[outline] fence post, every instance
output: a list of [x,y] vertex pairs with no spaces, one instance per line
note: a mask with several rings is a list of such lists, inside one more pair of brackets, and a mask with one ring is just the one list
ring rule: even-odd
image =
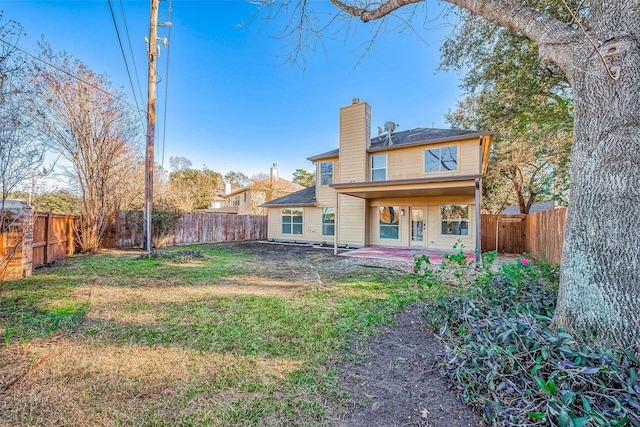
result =
[[74,236],[75,235],[74,230],[75,226],[75,222],[72,216],[69,213],[66,217],[66,240],[67,238],[66,252],[67,256],[73,255],[75,247]]
[[44,227],[44,256],[43,261],[45,265],[50,261],[49,256],[49,247],[51,239],[50,233],[51,229],[51,221],[52,219],[50,210],[43,213],[45,218]]

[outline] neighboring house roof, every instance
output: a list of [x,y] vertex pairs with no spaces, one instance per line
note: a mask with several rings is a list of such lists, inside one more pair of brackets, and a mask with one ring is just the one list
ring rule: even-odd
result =
[[220,213],[237,214],[239,210],[237,206],[231,206],[229,207],[211,208],[199,210],[199,211],[203,212],[216,213]]
[[301,190],[271,201],[260,205],[262,207],[276,207],[281,206],[285,207],[296,206],[315,206],[316,201],[315,196],[315,186],[310,186],[312,187],[305,188]]
[[26,209],[30,209],[30,207],[28,203],[22,200],[12,199],[5,199],[3,204],[1,200],[0,201],[0,208],[4,207],[4,209],[12,211],[20,211]]
[[[246,191],[252,191],[254,187],[264,188],[265,187],[271,187],[271,178],[269,177],[251,183],[250,185],[232,191],[223,196],[226,197],[224,198],[240,194]],[[300,190],[305,187],[300,185],[283,178],[278,178],[278,190],[284,192],[292,192]]]
[[[479,137],[492,134],[491,132],[487,132],[470,130],[444,129],[428,128],[415,128],[404,131],[391,133],[391,135],[385,134],[371,139],[371,143],[368,151],[371,152],[393,148],[415,145],[432,144],[454,140],[458,140],[462,137],[467,138]],[[330,151],[307,158],[312,161],[339,156],[339,149]]]
[[[549,201],[545,201],[532,204],[529,213],[535,213],[550,210],[556,209],[555,202],[556,201],[550,200]],[[508,207],[501,212],[501,214],[512,215],[516,215],[520,214],[520,209],[518,204],[513,204]]]

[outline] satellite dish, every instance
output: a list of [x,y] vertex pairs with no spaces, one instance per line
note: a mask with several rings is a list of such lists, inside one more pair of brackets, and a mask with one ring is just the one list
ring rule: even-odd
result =
[[385,131],[389,132],[390,133],[394,132],[398,125],[395,122],[389,121],[385,123],[384,127]]

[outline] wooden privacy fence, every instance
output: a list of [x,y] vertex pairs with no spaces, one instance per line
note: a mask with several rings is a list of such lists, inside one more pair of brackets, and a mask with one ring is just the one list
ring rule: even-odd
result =
[[483,251],[496,250],[501,253],[512,253],[521,254],[526,252],[534,255],[551,263],[560,264],[566,219],[566,207],[552,210],[526,215],[499,215],[485,214],[481,215],[481,247]]
[[[202,212],[185,213],[176,218],[174,223],[163,231],[158,224],[154,224],[154,242],[156,246],[219,242],[226,241],[260,240],[267,238],[267,231],[268,217],[264,216],[239,215]],[[143,245],[143,213],[138,211],[120,211],[110,215],[111,226],[103,242],[103,248],[128,248]]]
[[34,267],[38,267],[63,258],[74,253],[74,241],[76,222],[76,217],[71,215],[55,214],[48,212],[36,212],[34,215],[33,232],[33,255],[32,262]]

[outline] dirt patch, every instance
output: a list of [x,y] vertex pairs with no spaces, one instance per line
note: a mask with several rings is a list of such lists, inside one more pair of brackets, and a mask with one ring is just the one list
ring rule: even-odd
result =
[[395,325],[384,329],[379,335],[366,343],[366,355],[363,360],[355,362],[346,362],[337,367],[345,390],[348,394],[351,407],[342,418],[334,422],[334,426],[364,427],[379,426],[448,426],[481,426],[481,416],[462,404],[440,375],[435,355],[441,349],[433,335],[426,327],[421,315],[422,304],[415,304],[395,316]]
[[[390,260],[360,258],[336,257],[332,248],[309,245],[273,243],[269,242],[235,242],[211,245],[210,248],[231,249],[241,251],[252,254],[258,257],[260,261],[255,263],[252,268],[252,275],[290,281],[314,281],[320,283],[330,283],[340,280],[357,279],[370,274],[383,279],[399,278],[410,270],[408,263]],[[345,249],[339,249],[339,253],[345,253]]]
[[[344,392],[349,396],[341,418],[333,421],[332,425],[338,427],[404,426],[455,427],[483,425],[481,415],[462,404],[454,392],[440,374],[435,355],[441,349],[433,334],[426,326],[421,313],[423,305],[414,304],[395,316],[395,325],[383,329],[378,336],[351,349],[353,354],[364,356],[355,362],[344,360],[337,368]],[[367,272],[389,278],[400,277],[410,269],[410,264],[391,260],[339,257],[333,256],[333,251],[307,246],[255,243],[232,243],[219,247],[234,248],[260,256],[254,274],[287,279],[292,279],[291,272],[300,280],[330,281],[339,278],[357,277]],[[309,266],[307,271],[302,270],[300,265]]]

